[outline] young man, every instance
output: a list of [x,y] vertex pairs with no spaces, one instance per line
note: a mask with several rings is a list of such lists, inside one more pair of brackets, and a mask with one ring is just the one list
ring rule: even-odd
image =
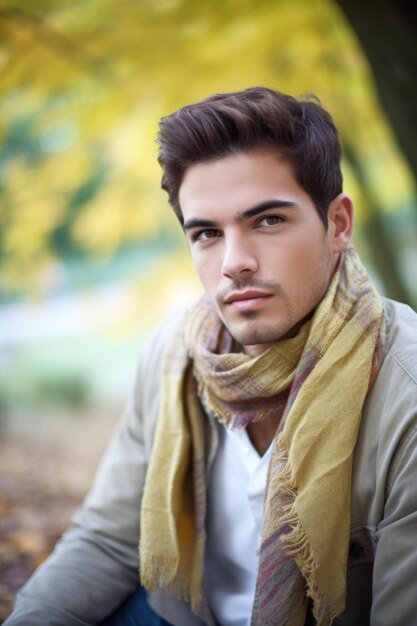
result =
[[339,142],[330,116],[314,101],[301,102],[266,88],[252,88],[239,93],[217,95],[162,119],[159,138],[163,185],[184,230],[194,264],[207,294],[181,318],[171,319],[155,332],[143,354],[130,407],[103,461],[88,497],[55,551],[21,591],[9,625],[100,624],[130,595],[130,600],[107,624],[151,624],[153,617],[138,617],[144,588],[150,591],[149,600],[156,613],[175,626],[213,626],[334,624],[348,626],[417,624],[417,597],[413,590],[417,571],[417,359],[417,316],[406,306],[379,298],[351,245],[353,204],[342,190]]

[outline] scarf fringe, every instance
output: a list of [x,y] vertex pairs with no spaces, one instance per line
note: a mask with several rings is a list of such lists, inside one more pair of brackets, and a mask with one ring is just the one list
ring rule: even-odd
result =
[[162,587],[171,583],[176,574],[178,567],[178,559],[152,555],[146,557],[142,554],[140,558],[140,571],[141,585],[151,591],[155,591],[158,587]]
[[318,626],[330,626],[333,620],[340,614],[341,610],[327,606],[325,602],[325,597],[320,591],[317,576],[318,561],[305,530],[300,521],[296,508],[297,489],[288,455],[283,432],[277,438],[277,447],[280,451],[279,460],[283,465],[276,478],[278,486],[284,500],[290,500],[289,504],[284,505],[282,509],[283,513],[280,517],[280,523],[282,527],[288,526],[291,530],[281,538],[285,553],[294,559],[306,583],[307,595],[313,602],[313,614]]
[[[178,573],[178,559],[152,555],[144,557],[142,554],[140,569],[140,582],[143,587],[149,591],[157,593],[162,590],[165,595],[167,593],[179,600],[190,603],[193,611],[197,613],[200,611],[202,600],[202,588],[201,584],[202,576],[202,572],[197,572],[191,581],[185,576]],[[201,563],[203,559],[205,541],[201,537],[197,542],[196,549],[197,563]]]

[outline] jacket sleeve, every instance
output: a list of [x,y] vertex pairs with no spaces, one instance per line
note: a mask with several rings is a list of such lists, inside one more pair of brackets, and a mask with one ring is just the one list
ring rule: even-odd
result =
[[37,626],[58,625],[73,626],[99,623],[115,609],[139,584],[138,563],[138,552],[140,504],[158,408],[164,333],[156,333],[150,340],[142,353],[133,394],[125,414],[101,462],[91,489],[83,504],[74,516],[72,526],[63,536],[50,556],[37,570],[18,594],[14,611],[6,621],[7,626]]
[[416,425],[404,441],[401,453],[397,458],[395,472],[386,503],[384,518],[377,531],[378,542],[375,557],[373,577],[373,599],[371,621],[371,626],[386,626],[390,624],[416,624],[417,614],[417,596],[415,588],[417,577],[417,428]]
[[417,596],[415,588],[417,577],[417,382],[408,376],[408,384],[399,383],[393,392],[396,396],[395,404],[396,410],[392,422],[397,425],[398,437],[393,433],[383,443],[381,455],[390,457],[389,469],[386,474],[384,506],[382,518],[376,530],[377,543],[375,556],[373,576],[373,597],[370,626],[386,626],[396,624],[417,624]]

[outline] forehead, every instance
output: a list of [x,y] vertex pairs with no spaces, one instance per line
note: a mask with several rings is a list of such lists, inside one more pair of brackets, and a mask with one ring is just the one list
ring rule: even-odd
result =
[[218,207],[240,210],[251,204],[272,199],[286,200],[295,202],[308,201],[309,197],[296,181],[290,162],[275,151],[262,149],[249,152],[240,152],[217,159],[194,164],[188,167],[185,172],[179,193],[180,206],[184,216]]

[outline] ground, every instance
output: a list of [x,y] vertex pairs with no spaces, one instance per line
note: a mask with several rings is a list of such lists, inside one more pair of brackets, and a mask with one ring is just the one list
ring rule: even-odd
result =
[[119,411],[109,410],[105,413],[88,412],[74,418],[60,415],[54,421],[51,417],[35,421],[31,416],[32,428],[3,429],[0,441],[0,625],[11,610],[16,590],[24,583],[32,571],[44,560],[67,525],[75,509],[87,491],[99,458],[114,427]]

